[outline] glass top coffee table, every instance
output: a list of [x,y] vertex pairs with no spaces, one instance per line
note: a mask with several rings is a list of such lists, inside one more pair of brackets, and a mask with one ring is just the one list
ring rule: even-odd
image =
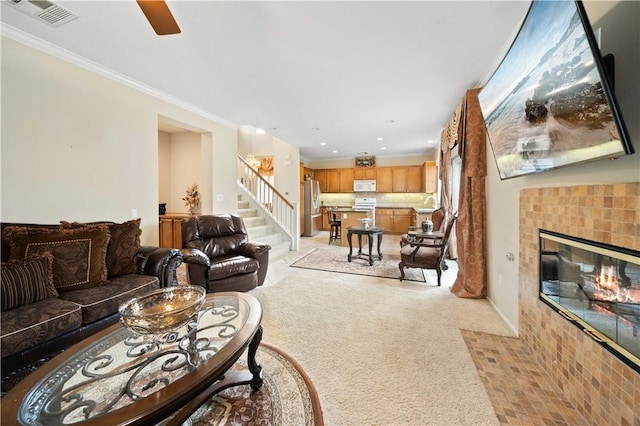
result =
[[[216,393],[231,386],[249,384],[256,391],[262,386],[262,370],[254,358],[262,335],[261,322],[262,310],[258,300],[244,293],[225,292],[208,295],[199,313],[197,330],[185,327],[160,339],[138,336],[118,323],[72,347],[50,361],[20,382],[2,398],[2,424],[42,425],[75,423],[108,425],[125,424],[182,424],[199,406]],[[228,370],[248,348],[248,370]]]

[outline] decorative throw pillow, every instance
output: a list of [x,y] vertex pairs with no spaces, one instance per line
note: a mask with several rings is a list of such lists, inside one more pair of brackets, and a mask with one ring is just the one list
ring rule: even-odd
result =
[[97,225],[89,227],[61,230],[42,228],[16,227],[6,227],[3,234],[11,247],[11,260],[23,260],[31,256],[49,252],[53,255],[53,280],[57,291],[67,291],[100,286],[107,277],[107,273],[105,261],[107,245],[110,237],[106,225]]
[[140,237],[142,232],[140,228],[141,219],[137,219],[128,221],[121,224],[108,224],[108,230],[111,236],[107,249],[106,260],[106,264],[108,272],[108,276],[115,276],[133,273],[136,271],[136,260],[138,251],[140,247]]
[[[105,259],[108,277],[128,274],[136,272],[136,260],[138,251],[140,247],[140,237],[142,232],[140,228],[141,218],[119,224],[117,223],[106,223],[110,236]],[[60,229],[76,229],[80,227],[84,227],[99,226],[94,224],[84,224],[76,222],[72,222],[60,221]]]
[[57,297],[58,293],[54,287],[52,271],[53,257],[50,253],[46,253],[40,256],[33,257],[23,261],[15,261],[3,262],[0,266],[0,280],[1,310],[5,311],[52,297]]

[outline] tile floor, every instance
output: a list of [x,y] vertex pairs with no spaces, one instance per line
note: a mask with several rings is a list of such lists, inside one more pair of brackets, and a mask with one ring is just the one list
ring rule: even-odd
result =
[[506,425],[584,425],[589,424],[548,377],[540,366],[534,361],[520,340],[516,338],[464,330],[462,333],[477,370],[486,389],[500,423]]
[[[529,357],[520,340],[516,338],[464,330],[462,333],[476,367],[494,408],[499,423],[505,425],[582,425],[589,424],[566,399],[558,388],[548,378],[540,366]],[[315,247],[327,247],[329,239],[328,231],[324,231],[316,236],[302,238],[298,252],[290,252],[271,262],[265,285],[274,285],[291,272],[289,265]],[[385,234],[382,243],[382,253],[395,253],[399,251],[400,236]],[[358,275],[352,275],[350,279],[358,279]]]

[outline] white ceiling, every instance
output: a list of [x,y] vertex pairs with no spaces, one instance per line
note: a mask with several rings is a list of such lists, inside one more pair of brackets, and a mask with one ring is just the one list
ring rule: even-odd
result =
[[77,19],[55,29],[18,11],[2,0],[1,23],[58,46],[160,92],[181,100],[238,126],[251,125],[301,149],[302,159],[315,160],[352,157],[365,153],[378,156],[424,155],[433,152],[442,128],[467,89],[475,87],[487,78],[506,50],[529,6],[529,1],[438,1],[386,2],[334,1],[278,2],[173,1],[167,2],[183,32],[178,35],[157,37],[134,0],[104,1],[61,1],[56,3],[79,15]]

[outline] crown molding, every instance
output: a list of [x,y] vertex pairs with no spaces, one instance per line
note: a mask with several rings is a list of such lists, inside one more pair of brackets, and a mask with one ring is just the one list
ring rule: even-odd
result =
[[238,128],[237,124],[220,117],[192,104],[159,90],[142,83],[116,71],[110,69],[102,65],[87,59],[61,47],[39,38],[5,23],[0,23],[0,35],[7,38],[64,61],[134,89],[138,91],[208,119],[229,127]]

